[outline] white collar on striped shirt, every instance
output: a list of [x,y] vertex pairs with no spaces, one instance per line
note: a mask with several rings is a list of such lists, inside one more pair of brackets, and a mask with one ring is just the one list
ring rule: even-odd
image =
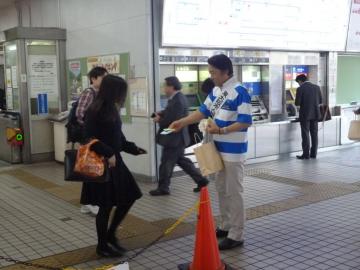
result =
[[227,89],[229,88],[233,85],[237,83],[237,78],[236,80],[235,76],[230,77],[225,83],[224,81],[224,83],[221,87],[222,91],[223,89]]

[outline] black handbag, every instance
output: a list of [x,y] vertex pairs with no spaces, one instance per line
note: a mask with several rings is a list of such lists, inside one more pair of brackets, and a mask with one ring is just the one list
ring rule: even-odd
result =
[[328,105],[323,104],[321,105],[320,106],[320,119],[318,120],[325,122],[323,121],[327,121],[331,120],[331,115],[330,110]]
[[85,182],[102,183],[106,182],[110,180],[110,170],[106,161],[104,174],[102,176],[98,177],[91,177],[83,175],[74,171],[77,155],[77,150],[75,149],[71,149],[69,150],[65,150],[64,167],[64,180],[66,181]]

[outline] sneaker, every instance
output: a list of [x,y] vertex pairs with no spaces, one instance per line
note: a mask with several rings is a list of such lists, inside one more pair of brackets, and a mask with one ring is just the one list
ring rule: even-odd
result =
[[89,214],[90,212],[89,206],[91,205],[82,205],[80,208],[80,212],[83,214]]
[[91,214],[95,216],[98,214],[99,208],[98,206],[94,205],[88,205],[88,210],[89,208],[90,214]]

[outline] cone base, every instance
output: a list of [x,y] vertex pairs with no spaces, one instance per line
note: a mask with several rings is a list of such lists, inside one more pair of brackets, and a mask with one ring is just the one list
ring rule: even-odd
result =
[[[191,263],[186,263],[178,265],[178,270],[189,270],[190,268]],[[224,264],[225,266],[225,270],[236,270],[236,269],[231,267],[228,265]]]

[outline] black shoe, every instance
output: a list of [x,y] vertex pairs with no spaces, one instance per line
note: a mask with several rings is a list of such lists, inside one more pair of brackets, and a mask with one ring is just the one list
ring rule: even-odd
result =
[[199,182],[197,187],[193,189],[193,192],[197,193],[201,191],[201,188],[208,185],[209,183],[210,182],[206,179],[203,180]]
[[122,246],[120,244],[118,240],[114,237],[108,240],[108,242],[112,247],[114,249],[120,253],[123,254],[127,252],[128,250]]
[[96,250],[97,255],[101,256],[102,257],[109,257],[107,258],[116,257],[121,257],[123,254],[115,250],[111,247],[107,245],[104,247],[97,247]]
[[169,191],[165,191],[160,189],[154,189],[156,190],[152,190],[148,193],[152,196],[157,196],[170,195],[170,192]]
[[316,159],[316,155],[310,155],[310,158],[315,159]]
[[310,158],[303,155],[297,155],[296,158],[301,160],[308,159]]
[[216,237],[218,238],[222,238],[227,237],[227,236],[229,232],[224,230],[219,229],[221,228],[216,228]]
[[232,249],[234,248],[243,246],[244,242],[243,240],[241,241],[236,241],[229,238],[224,238],[219,244],[219,250],[225,250]]

